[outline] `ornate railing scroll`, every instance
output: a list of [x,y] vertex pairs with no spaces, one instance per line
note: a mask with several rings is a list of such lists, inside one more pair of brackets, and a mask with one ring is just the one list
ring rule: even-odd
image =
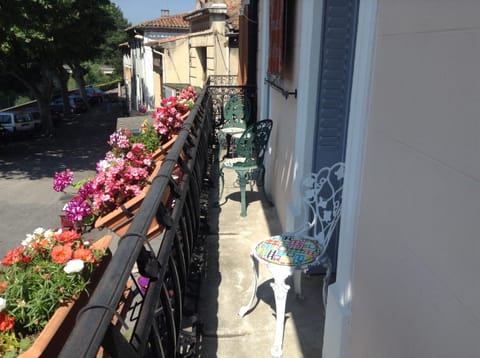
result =
[[225,105],[231,97],[238,96],[248,98],[251,106],[249,117],[248,124],[252,124],[256,119],[257,103],[256,98],[257,91],[255,86],[243,86],[235,85],[237,78],[236,76],[210,76],[208,84],[209,86],[209,92],[211,103],[211,113],[216,129],[222,126],[225,117],[223,116]]

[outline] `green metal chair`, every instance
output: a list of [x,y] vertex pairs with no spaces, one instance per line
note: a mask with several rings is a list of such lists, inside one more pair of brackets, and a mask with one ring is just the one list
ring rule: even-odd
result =
[[220,199],[223,195],[224,187],[224,169],[234,170],[237,174],[241,193],[241,216],[246,217],[246,182],[255,180],[258,186],[262,188],[264,196],[266,196],[264,189],[264,181],[265,169],[263,163],[273,123],[269,118],[258,122],[246,129],[236,143],[236,158],[226,158],[220,167],[220,176],[221,182]]
[[243,95],[235,94],[227,101],[223,110],[223,122],[221,127],[218,132],[219,143],[223,143],[224,139],[226,139],[227,149],[227,155],[231,155],[230,149],[231,139],[238,139],[245,130],[251,114],[251,106],[249,98]]

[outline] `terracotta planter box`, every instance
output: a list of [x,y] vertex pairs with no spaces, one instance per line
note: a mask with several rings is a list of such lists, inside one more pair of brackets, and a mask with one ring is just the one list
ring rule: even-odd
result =
[[[138,211],[142,203],[148,192],[150,185],[147,185],[139,195],[125,202],[122,206],[107,214],[98,218],[95,223],[95,227],[100,229],[107,228],[116,233],[117,235],[122,236],[126,234],[134,217]],[[175,142],[178,136],[175,136],[153,154],[156,166],[149,179],[149,183],[155,178],[161,169],[161,165],[169,150]],[[147,233],[148,239],[153,239],[163,232],[164,228],[154,217],[154,219]],[[165,206],[172,201],[169,189],[167,189],[167,193],[162,201]]]
[[159,162],[163,161],[164,158],[175,142],[177,138],[177,135],[171,138],[171,139],[161,146],[161,148],[157,149],[153,154],[153,159],[155,162]]
[[[52,316],[47,324],[35,340],[30,348],[19,356],[19,358],[56,357],[60,352],[68,337],[66,333],[71,332],[75,324],[76,316],[80,309],[88,303],[88,295],[84,293],[78,299],[71,301],[67,304],[58,308]],[[112,255],[108,248],[112,238],[111,236],[105,236],[93,243],[92,248],[108,250],[106,254],[99,265],[93,273],[89,287],[89,291],[93,292],[109,263]]]

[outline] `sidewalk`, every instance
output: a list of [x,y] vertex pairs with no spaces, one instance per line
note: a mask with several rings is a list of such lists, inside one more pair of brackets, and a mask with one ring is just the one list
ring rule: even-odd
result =
[[[210,206],[209,213],[210,234],[206,238],[206,260],[205,277],[201,285],[199,307],[199,319],[203,325],[203,333],[200,356],[205,358],[222,357],[270,357],[270,349],[273,343],[275,326],[275,311],[274,296],[270,284],[273,280],[267,268],[260,264],[260,271],[257,295],[258,301],[253,310],[242,318],[238,314],[239,307],[248,303],[253,283],[253,274],[249,253],[254,244],[261,239],[282,232],[274,207],[270,207],[256,187],[252,192],[247,185],[247,217],[240,217],[240,194],[238,186],[234,185],[236,174],[226,170],[224,196],[220,201],[220,207]],[[313,276],[303,278],[304,301],[297,299],[293,292],[293,283],[286,281],[292,286],[287,299],[283,357],[321,357],[323,336],[324,312],[322,304],[322,276]],[[210,192],[211,202],[215,200],[217,187]]]

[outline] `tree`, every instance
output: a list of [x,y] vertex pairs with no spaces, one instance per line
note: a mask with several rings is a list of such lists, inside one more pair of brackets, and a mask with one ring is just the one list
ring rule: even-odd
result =
[[100,54],[95,60],[101,64],[105,64],[113,66],[117,74],[122,75],[123,68],[122,59],[120,55],[119,46],[122,43],[127,41],[128,37],[125,29],[131,26],[131,25],[124,17],[122,12],[118,6],[112,3],[107,8],[108,11],[113,19],[114,23],[113,29],[107,32],[106,35],[105,42],[100,47]]
[[55,48],[47,15],[51,4],[29,0],[0,0],[0,47],[1,51],[0,62],[0,70],[9,73],[23,83],[37,99],[42,116],[46,119],[46,132],[51,133],[53,127],[48,106],[53,87],[53,78],[54,70],[50,64],[54,62],[55,54]]
[[94,58],[101,53],[100,47],[105,41],[107,33],[115,29],[115,21],[110,12],[113,4],[108,0],[0,0],[0,73],[8,73],[15,77],[27,87],[36,99],[44,121],[46,134],[50,134],[54,130],[50,114],[49,104],[54,86],[55,79],[65,80],[62,64],[69,64],[84,94],[83,71],[80,63]]

